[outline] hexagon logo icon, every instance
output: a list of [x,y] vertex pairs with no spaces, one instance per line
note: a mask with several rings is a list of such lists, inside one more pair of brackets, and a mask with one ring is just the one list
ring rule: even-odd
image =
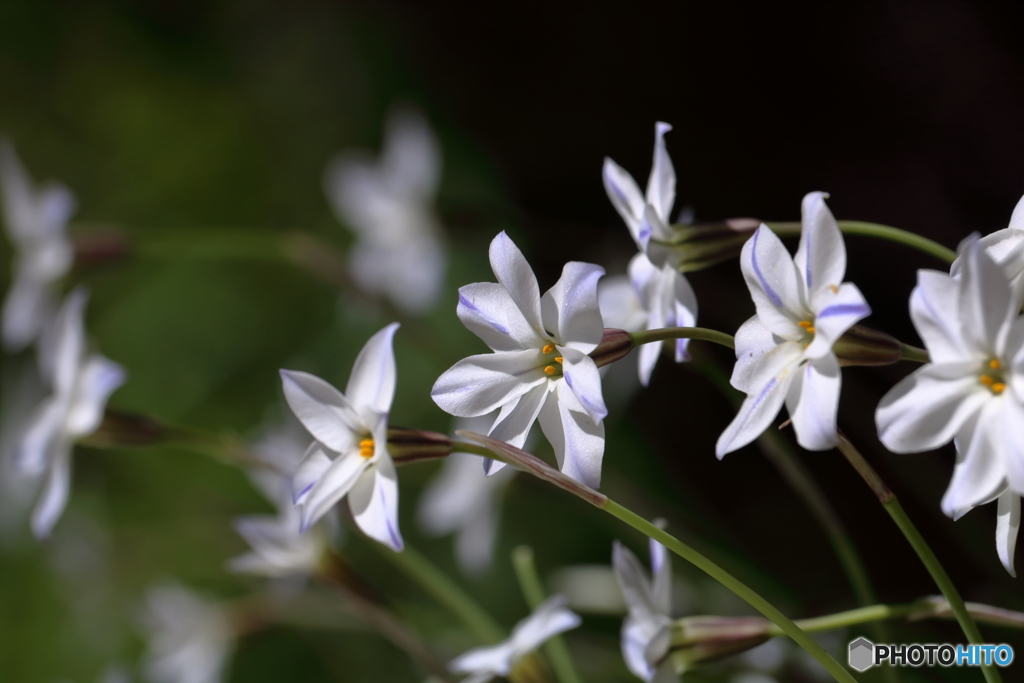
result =
[[863,672],[873,666],[874,662],[874,644],[861,636],[849,644],[848,662],[850,667],[859,672]]

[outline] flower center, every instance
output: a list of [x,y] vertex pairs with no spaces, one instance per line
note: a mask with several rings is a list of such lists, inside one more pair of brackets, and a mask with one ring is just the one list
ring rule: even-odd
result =
[[813,340],[813,336],[815,332],[814,322],[810,320],[802,320],[797,323],[805,332],[804,339],[804,348],[808,348]]
[[1001,364],[998,359],[993,358],[988,361],[983,372],[979,377],[979,381],[988,388],[993,394],[998,395],[1004,392],[1006,388],[1005,379]]
[[372,438],[360,440],[359,445],[360,450],[359,455],[364,458],[368,459],[373,457],[375,449],[375,444]]
[[542,353],[551,356],[550,363],[544,366],[544,372],[549,376],[553,377],[562,375],[562,369],[563,357],[554,355],[556,352],[556,348],[554,344],[548,343],[542,349]]

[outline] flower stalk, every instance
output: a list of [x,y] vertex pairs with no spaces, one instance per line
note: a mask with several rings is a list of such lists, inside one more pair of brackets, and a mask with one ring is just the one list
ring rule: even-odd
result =
[[[929,239],[911,232],[897,228],[876,223],[860,221],[837,221],[841,231],[845,234],[871,237],[905,245],[923,252],[950,264],[957,258],[955,252]],[[801,226],[800,222],[771,222],[766,224],[781,237],[791,237],[800,235]]]

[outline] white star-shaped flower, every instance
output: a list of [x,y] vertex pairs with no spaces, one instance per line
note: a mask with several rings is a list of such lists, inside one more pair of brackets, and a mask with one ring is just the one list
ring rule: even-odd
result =
[[440,146],[427,121],[415,110],[403,109],[391,114],[386,123],[383,150],[378,160],[369,159],[358,153],[343,153],[329,165],[325,178],[326,192],[337,215],[357,236],[349,261],[350,273],[359,286],[367,292],[388,296],[399,308],[411,313],[422,313],[434,307],[442,291],[447,258],[442,229],[432,209],[441,174]]
[[[656,126],[656,140],[652,170],[644,196],[632,176],[610,159],[605,159],[603,171],[604,184],[609,198],[626,223],[640,251],[629,264],[629,276],[641,308],[647,314],[641,330],[680,326],[687,327],[695,325],[697,313],[697,301],[689,282],[679,271],[674,252],[664,246],[673,237],[670,225],[670,217],[675,198],[676,175],[664,142],[664,134],[672,129],[670,125],[659,122]],[[648,344],[641,347],[638,357],[641,384],[647,385],[661,351],[662,344]],[[678,339],[675,344],[676,362],[687,361],[687,339]],[[614,317],[628,316],[632,312],[628,308]],[[625,306],[631,307],[633,302],[623,301]]]
[[[598,303],[597,284],[604,271],[598,265],[576,262],[565,264],[559,281],[541,297],[536,277],[517,246],[502,231],[490,244],[490,262],[498,283],[476,283],[460,288],[457,314],[464,324],[492,349],[493,353],[472,356],[456,363],[437,380],[431,392],[436,404],[450,414],[461,417],[477,417],[501,408],[488,436],[522,448],[533,423],[539,419],[542,430],[552,444],[562,472],[594,489],[599,486],[604,443],[603,418],[607,415],[597,366],[588,354],[598,346],[604,330]],[[495,462],[491,472],[505,464]]]
[[1019,315],[1020,305],[1003,268],[986,253],[985,245],[971,237],[960,246],[959,277],[922,269],[910,301],[911,317],[929,353],[931,361],[897,384],[882,400],[875,415],[881,441],[891,452],[904,453],[932,450],[955,439],[958,460],[950,484],[941,502],[945,514],[957,518],[972,508],[998,498],[997,551],[1006,569],[1013,575],[1013,553],[1020,517],[1020,493],[1024,491],[1024,319]]
[[365,534],[399,552],[404,546],[398,527],[398,488],[395,467],[387,448],[388,415],[394,397],[396,378],[393,338],[399,324],[393,322],[370,338],[356,359],[344,395],[321,378],[302,372],[281,370],[285,397],[294,414],[316,440],[309,448],[293,479],[295,502],[300,508],[302,530],[307,529],[347,495],[354,520]]
[[802,231],[797,253],[792,259],[779,238],[766,226],[762,224],[743,247],[740,266],[758,312],[739,329],[736,336],[736,362],[730,383],[748,395],[737,415],[718,440],[716,452],[719,458],[755,440],[770,425],[785,402],[800,445],[809,450],[826,450],[838,444],[836,421],[841,384],[840,364],[831,346],[854,324],[870,314],[870,308],[854,283],[843,283],[846,267],[845,245],[837,223],[825,203],[826,193],[814,192],[805,196],[802,203]]
[[51,183],[36,188],[9,144],[0,143],[0,186],[3,198],[3,211],[7,233],[15,248],[14,280],[4,302],[2,332],[4,346],[13,352],[24,348],[39,336],[56,308],[55,284],[70,270],[73,259],[73,248],[65,233],[66,225],[75,208],[75,197],[61,184]]
[[623,624],[621,635],[621,647],[628,667],[632,673],[646,681],[658,683],[670,683],[679,679],[668,657],[671,645],[672,604],[671,591],[672,574],[670,556],[661,544],[650,538],[649,542],[652,568],[652,574],[649,580],[636,555],[616,541],[613,548],[613,568],[627,605],[628,614]]
[[75,441],[94,432],[101,424],[107,399],[125,380],[126,374],[122,367],[99,354],[89,352],[83,321],[88,294],[80,288],[70,293],[42,337],[39,352],[40,373],[52,391],[38,407],[26,426],[16,463],[21,471],[45,479],[42,492],[33,512],[31,524],[36,537],[47,537],[66,506],[70,491],[72,450]]

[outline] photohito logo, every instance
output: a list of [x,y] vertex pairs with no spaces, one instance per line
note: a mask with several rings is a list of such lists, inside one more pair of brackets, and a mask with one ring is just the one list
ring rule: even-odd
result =
[[861,637],[849,643],[848,658],[849,666],[858,672],[862,672],[876,665],[887,663],[891,666],[909,666],[913,667],[926,666],[978,666],[994,664],[1001,667],[1009,666],[1014,658],[1014,652],[1011,646],[1004,644],[957,645],[941,644],[876,645],[865,638]]

